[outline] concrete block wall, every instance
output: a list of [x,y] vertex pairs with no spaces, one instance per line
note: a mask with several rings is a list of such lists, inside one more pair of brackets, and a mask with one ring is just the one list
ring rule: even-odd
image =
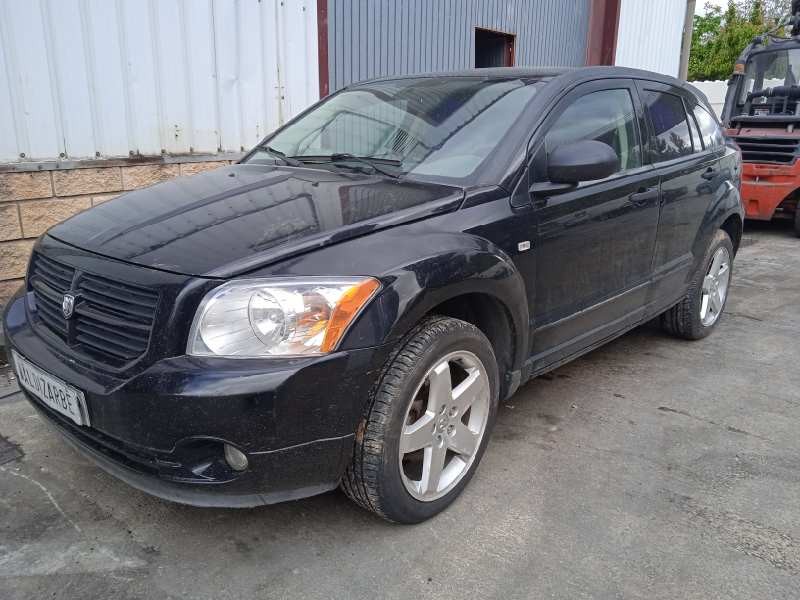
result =
[[114,198],[127,191],[142,188],[178,176],[187,176],[229,164],[230,160],[208,160],[202,161],[141,164],[119,164],[110,161],[108,166],[95,166],[80,168],[23,172],[12,171],[0,172],[0,312],[8,299],[22,284],[31,250],[36,239],[50,227],[77,213]]

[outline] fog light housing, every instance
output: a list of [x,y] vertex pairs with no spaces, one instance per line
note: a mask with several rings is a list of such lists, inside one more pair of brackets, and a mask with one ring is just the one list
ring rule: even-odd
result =
[[224,456],[227,463],[234,471],[244,471],[248,466],[248,460],[245,454],[236,448],[228,444],[224,444]]

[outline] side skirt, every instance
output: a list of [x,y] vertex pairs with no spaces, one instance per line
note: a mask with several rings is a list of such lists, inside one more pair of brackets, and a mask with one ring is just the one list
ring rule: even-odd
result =
[[545,365],[534,368],[535,357],[529,358],[520,370],[514,371],[509,375],[511,384],[506,398],[510,397],[523,385],[531,379],[550,372],[588,353],[593,351],[622,336],[639,326],[655,318],[682,300],[681,296],[657,314],[631,323],[596,342],[578,350],[570,355]]

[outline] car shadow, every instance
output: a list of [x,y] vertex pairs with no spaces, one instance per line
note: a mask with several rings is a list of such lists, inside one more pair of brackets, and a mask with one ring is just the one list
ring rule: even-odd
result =
[[762,221],[746,220],[744,226],[744,234],[742,247],[748,246],[747,242],[751,243],[755,241],[752,237],[748,240],[748,234],[755,233],[772,233],[787,237],[796,237],[792,220],[789,218],[777,218],[770,221]]

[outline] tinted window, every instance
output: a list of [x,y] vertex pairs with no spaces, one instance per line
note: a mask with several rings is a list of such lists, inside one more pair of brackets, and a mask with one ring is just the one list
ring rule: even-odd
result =
[[691,136],[683,102],[679,96],[671,94],[652,91],[646,91],[644,97],[654,131],[654,137],[651,141],[652,161],[657,162],[666,161],[693,153]]
[[628,89],[616,89],[593,92],[578,99],[564,111],[545,137],[545,146],[548,154],[561,145],[583,140],[596,140],[607,144],[615,150],[620,158],[621,170],[631,169],[641,166],[641,152],[638,140],[634,108]]
[[721,130],[713,116],[706,110],[699,105],[694,108],[694,115],[700,128],[701,134],[705,148],[714,148],[724,145],[724,137]]

